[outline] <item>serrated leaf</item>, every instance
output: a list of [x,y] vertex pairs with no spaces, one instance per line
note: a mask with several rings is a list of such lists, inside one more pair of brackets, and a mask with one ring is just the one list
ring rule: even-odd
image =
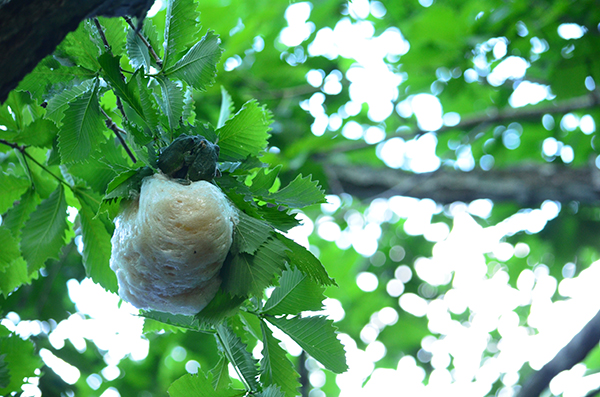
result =
[[187,332],[187,329],[157,321],[153,319],[149,318],[145,318],[142,333],[144,334],[155,333],[170,332],[174,333],[183,332],[183,333]]
[[161,103],[163,112],[167,116],[169,129],[173,131],[178,127],[183,113],[183,94],[181,89],[172,81],[165,77],[157,76],[156,79],[161,89],[162,97]]
[[144,115],[138,94],[136,96],[137,82],[134,81],[125,82],[120,70],[120,57],[114,56],[109,52],[104,52],[98,59],[99,64],[101,65],[104,72],[103,77],[108,81],[115,92],[115,94],[127,103],[143,119]]
[[322,364],[328,369],[336,373],[344,373],[348,368],[346,362],[344,349],[341,343],[336,337],[336,331],[332,320],[328,320],[323,316],[305,317],[304,318],[296,317],[290,319],[274,317],[265,317],[269,322],[287,334],[297,343],[310,355]]
[[302,208],[313,204],[326,202],[324,191],[322,190],[317,181],[311,181],[311,175],[303,178],[301,174],[285,187],[278,191],[265,197],[279,204],[294,208]]
[[154,320],[158,322],[178,327],[189,330],[198,331],[198,320],[192,316],[188,316],[180,314],[174,314],[157,311],[143,311],[139,314],[145,318]]
[[216,66],[223,50],[219,47],[220,39],[213,31],[208,31],[204,37],[198,42],[175,64],[164,71],[165,75],[180,79],[189,85],[199,90],[203,91],[206,87],[213,84],[216,73]]
[[47,106],[45,118],[52,120],[58,125],[62,125],[61,121],[64,116],[64,111],[68,108],[68,104],[76,98],[89,90],[94,86],[95,79],[89,79],[62,91],[50,99]]
[[165,34],[164,47],[165,51],[163,59],[164,68],[168,68],[178,61],[180,53],[185,50],[190,43],[196,42],[196,37],[198,30],[198,14],[196,10],[197,4],[192,0],[168,0],[165,25]]
[[80,65],[89,70],[95,70],[99,69],[98,57],[100,56],[103,46],[100,41],[96,28],[92,24],[90,20],[83,20],[75,31],[69,33],[57,48],[54,53],[54,57],[59,60],[64,64]]
[[199,322],[200,328],[207,329],[220,323],[225,319],[234,315],[239,310],[239,306],[244,302],[245,298],[237,296],[233,296],[219,289],[215,296],[204,309],[201,310],[195,317]]
[[14,290],[24,284],[30,284],[32,279],[38,279],[38,273],[36,272],[29,274],[27,268],[27,264],[23,258],[19,257],[14,261],[0,273],[0,291],[5,298]]
[[40,202],[40,198],[32,186],[20,197],[19,203],[12,207],[4,216],[2,225],[10,229],[15,238],[20,239],[22,228],[26,220],[29,219],[30,215],[35,209]]
[[2,241],[2,250],[0,250],[0,272],[4,272],[12,263],[14,261],[21,257],[18,241],[13,235],[9,229],[3,225],[0,225],[0,241]]
[[229,388],[231,384],[231,379],[229,375],[228,361],[223,357],[221,357],[216,365],[210,370],[209,375],[212,376],[212,381],[211,383],[214,390],[220,390]]
[[248,215],[241,211],[238,211],[238,222],[234,227],[234,232],[232,245],[231,247],[232,253],[236,254],[241,252],[249,254],[254,254],[259,247],[263,244],[273,231],[271,227],[264,222]]
[[[10,380],[5,387],[0,387],[0,395],[5,396],[10,396],[14,392],[22,392],[21,387],[25,378],[35,376],[35,371],[41,367],[41,361],[39,355],[35,353],[34,345],[31,341],[21,339],[16,333],[12,333],[7,336],[0,336],[0,351],[2,354],[4,362],[9,371],[10,376]],[[0,326],[2,329],[6,330],[5,326]]]
[[12,174],[8,174],[0,171],[0,186],[2,186],[2,194],[0,194],[0,214],[4,214],[9,208],[13,207],[13,205],[25,192],[31,184],[29,180]]
[[296,219],[295,215],[288,210],[281,207],[275,207],[277,206],[270,207],[266,205],[263,205],[256,208],[257,214],[274,228],[281,231],[286,232],[294,227],[300,225],[300,221]]
[[226,291],[238,296],[261,295],[263,290],[267,287],[272,284],[276,276],[280,274],[285,267],[286,260],[285,247],[276,239],[269,238],[253,255],[242,253],[236,255],[228,262],[224,263],[222,274],[223,281],[222,288]]
[[281,390],[280,388],[275,385],[270,385],[261,392],[257,394],[257,397],[285,397],[285,395]]
[[[141,72],[135,75],[143,114],[143,118],[151,131],[155,131],[159,123],[158,112],[157,114],[158,105],[148,85],[149,83],[148,79]],[[140,145],[144,145],[141,142]]]
[[61,158],[64,163],[84,161],[90,156],[92,149],[105,140],[103,132],[103,120],[99,108],[96,85],[94,88],[84,93],[69,103],[69,107],[64,111],[63,126],[59,133],[59,137],[58,144]]
[[21,250],[23,257],[27,262],[27,267],[29,274],[44,266],[45,262],[50,258],[58,258],[60,250],[65,243],[64,236],[67,229],[66,215],[67,207],[65,196],[64,188],[59,184],[58,188],[46,199],[41,202],[31,216],[24,226],[21,238]]
[[126,199],[131,198],[134,192],[139,192],[144,178],[153,175],[154,171],[148,167],[144,167],[134,170],[130,170],[123,172],[118,175],[109,183],[106,191],[107,193],[103,200],[119,198],[124,198]]
[[258,375],[257,362],[247,350],[247,346],[242,341],[228,326],[221,324],[216,327],[219,344],[225,355],[230,362],[236,369],[246,385],[251,391],[255,391],[259,388],[257,379]]
[[26,75],[24,79],[18,84],[17,91],[26,91],[31,93],[32,97],[41,102],[41,100],[51,98],[66,89],[80,82],[94,77],[95,72],[75,65],[71,67],[61,65],[51,54],[38,63],[33,71]]
[[318,285],[299,270],[295,268],[284,271],[279,281],[279,286],[274,289],[270,297],[264,305],[263,312],[272,315],[293,314],[297,314],[303,311],[317,311],[323,308],[322,302],[325,298],[323,294],[324,288]]
[[236,113],[234,117],[226,121],[224,125],[216,131],[219,138],[220,156],[220,161],[243,161],[249,156],[255,156],[265,149],[269,135],[271,116],[267,110],[259,106],[257,102],[253,100],[246,103],[239,112]]
[[135,29],[130,28],[127,33],[126,46],[129,62],[134,69],[140,69],[142,66],[147,74],[150,71],[151,63],[151,57],[148,48],[141,39],[136,32]]
[[215,390],[212,385],[210,376],[207,378],[201,370],[196,374],[187,374],[181,377],[172,383],[168,390],[169,397],[229,397],[240,396],[244,394],[242,390],[237,390],[232,388],[220,389]]
[[81,206],[79,210],[79,217],[82,227],[83,255],[83,262],[87,276],[107,290],[116,293],[118,289],[116,274],[111,270],[109,265],[111,253],[111,239],[112,233],[107,230],[107,225],[113,226],[104,213],[96,216],[100,203],[100,198],[95,194],[90,191],[85,191],[78,189],[73,191]]
[[260,362],[261,375],[260,380],[263,385],[274,386],[280,387],[280,392],[287,397],[294,397],[301,393],[297,392],[300,386],[299,380],[299,375],[288,358],[285,351],[280,347],[279,342],[274,336],[264,321],[261,321],[263,349],[262,351],[263,357]]
[[225,123],[230,118],[232,113],[234,110],[233,102],[230,94],[226,90],[222,85],[221,90],[222,97],[220,110],[219,117],[217,124],[217,128],[221,128]]
[[286,253],[289,264],[302,272],[321,285],[325,286],[332,285],[337,285],[334,280],[329,277],[323,265],[310,251],[288,238],[281,234],[277,233],[276,235],[278,240],[285,246],[288,251]]
[[13,133],[11,137],[7,138],[9,141],[23,145],[41,147],[50,147],[59,130],[52,121],[40,118],[39,118],[27,125],[23,126],[21,130],[15,133]]
[[279,165],[272,169],[263,168],[258,170],[255,175],[252,179],[249,189],[257,196],[263,197],[271,195],[269,191],[273,186],[281,169],[281,165]]

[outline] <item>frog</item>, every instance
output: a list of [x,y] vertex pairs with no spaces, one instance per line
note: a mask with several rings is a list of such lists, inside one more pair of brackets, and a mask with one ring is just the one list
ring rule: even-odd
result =
[[178,137],[167,147],[160,154],[158,160],[158,168],[165,174],[174,179],[180,179],[188,181],[196,181],[203,180],[210,181],[220,175],[217,165],[220,149],[218,145],[208,140],[203,135],[189,135],[183,134]]

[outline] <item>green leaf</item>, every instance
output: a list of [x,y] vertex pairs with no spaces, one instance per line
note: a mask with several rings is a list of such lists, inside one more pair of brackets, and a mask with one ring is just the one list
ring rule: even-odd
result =
[[7,138],[11,142],[29,146],[46,147],[50,147],[58,132],[56,125],[52,121],[39,118],[29,124],[24,126],[18,133],[14,133],[11,137]]
[[140,100],[135,91],[137,87],[137,82],[133,81],[126,83],[120,69],[120,57],[114,56],[109,52],[104,52],[98,59],[98,61],[102,67],[104,72],[103,77],[108,81],[115,92],[115,94],[127,103],[142,119],[144,116]]
[[[29,377],[34,377],[36,369],[40,368],[42,364],[39,355],[35,353],[34,345],[31,341],[21,339],[18,335],[14,333],[4,336],[5,332],[2,332],[0,338],[0,351],[2,354],[5,370],[7,368],[10,375],[10,380],[7,385],[0,384],[0,395],[9,396],[13,392],[22,392],[21,388],[24,378]],[[1,330],[6,330],[5,326],[0,326]]]
[[38,273],[36,272],[29,274],[27,268],[27,264],[23,258],[20,257],[15,260],[2,272],[0,272],[0,291],[5,298],[17,288],[24,284],[30,284],[32,279],[38,279]]
[[181,377],[172,383],[168,390],[169,397],[229,397],[240,396],[245,393],[241,390],[237,390],[232,388],[220,389],[215,390],[212,385],[210,375],[208,379],[201,370],[197,375],[187,374]]
[[216,73],[216,66],[221,56],[222,50],[219,46],[220,42],[218,35],[215,35],[213,31],[208,31],[206,35],[189,50],[175,65],[164,70],[165,75],[169,75],[172,78],[178,78],[193,87],[199,90],[205,90],[205,87],[213,84]]
[[224,126],[226,121],[229,120],[234,109],[233,102],[230,94],[226,90],[222,85],[221,90],[222,98],[220,110],[219,117],[217,124],[217,128],[220,128]]
[[345,358],[345,352],[341,343],[336,337],[335,327],[332,320],[328,320],[323,316],[314,316],[305,318],[295,317],[290,319],[273,317],[266,317],[268,321],[287,334],[297,343],[310,355],[322,364],[328,369],[336,373],[344,373],[348,368]]
[[277,179],[277,177],[282,166],[280,165],[272,169],[263,168],[258,170],[256,174],[252,179],[251,184],[249,188],[256,196],[265,197],[270,195],[269,189],[271,189]]
[[45,262],[50,258],[58,258],[59,253],[65,242],[64,238],[67,227],[66,216],[67,206],[64,189],[59,183],[58,188],[46,199],[40,203],[29,219],[24,225],[21,240],[21,250],[23,257],[27,262],[27,267],[29,274],[44,266]]
[[272,285],[275,278],[285,267],[286,260],[285,247],[279,240],[270,238],[253,255],[242,253],[234,256],[230,261],[226,261],[223,267],[222,274],[223,279],[222,288],[226,291],[238,296],[261,295],[264,289],[270,285]]
[[183,123],[187,122],[191,125],[195,124],[195,119],[196,115],[195,110],[195,103],[193,95],[193,90],[191,86],[187,86],[185,90],[184,97],[184,103],[182,117]]
[[96,72],[74,65],[72,67],[61,65],[51,54],[40,62],[33,71],[28,74],[18,85],[17,90],[30,92],[33,98],[39,100],[51,98],[61,93],[70,87],[76,86],[81,82],[94,77]]
[[40,202],[40,198],[33,187],[30,187],[20,198],[19,203],[17,204],[8,211],[4,217],[2,225],[7,227],[17,239],[20,239],[22,228],[26,220],[28,220],[31,214]]
[[129,28],[127,35],[126,46],[129,62],[134,69],[136,70],[143,67],[146,73],[150,72],[151,62],[151,57],[148,48],[141,39],[136,32],[135,29]]
[[[149,80],[141,73],[137,73],[135,77],[140,98],[140,101],[143,114],[143,119],[151,131],[155,131],[159,123],[159,120],[157,111],[158,105],[149,87]],[[141,145],[145,143],[137,142]]]
[[167,117],[168,121],[168,126],[171,131],[173,131],[179,126],[180,120],[183,114],[183,94],[181,89],[172,81],[165,77],[157,76],[156,79],[161,89],[162,97],[161,105],[163,111]]
[[249,156],[255,156],[265,149],[269,135],[271,116],[269,112],[264,108],[259,106],[257,102],[253,100],[246,103],[239,112],[236,113],[234,117],[226,121],[224,125],[216,131],[219,138],[220,154],[220,161],[243,161]]
[[247,346],[242,341],[228,326],[221,324],[216,327],[217,334],[220,347],[224,352],[228,360],[236,369],[246,385],[249,387],[251,391],[256,391],[259,386],[257,380],[258,375],[257,362],[247,350]]
[[276,235],[279,241],[281,241],[288,251],[286,253],[290,265],[297,268],[299,270],[321,285],[336,285],[335,281],[329,277],[324,267],[318,259],[309,251],[292,240],[278,233]]
[[285,187],[278,191],[267,196],[268,199],[282,205],[285,205],[292,208],[299,208],[318,203],[325,203],[326,201],[324,193],[317,181],[311,181],[311,175],[303,178],[301,174]]
[[278,386],[281,388],[281,392],[287,397],[294,397],[299,394],[298,390],[301,385],[298,380],[299,376],[293,365],[288,358],[285,351],[280,347],[279,342],[273,335],[271,331],[265,322],[261,321],[263,349],[262,351],[263,357],[260,362],[261,375],[260,380],[263,385]]
[[107,193],[103,200],[119,198],[123,198],[127,199],[132,197],[133,192],[139,192],[144,178],[153,175],[154,171],[148,167],[143,167],[135,170],[128,170],[119,174],[109,183],[106,191]]
[[[81,222],[82,229],[83,251],[83,263],[86,270],[86,275],[107,290],[116,293],[118,289],[116,274],[110,268],[112,224],[108,219],[106,214],[100,214],[96,217],[97,212],[100,204],[100,198],[95,194],[90,191],[85,191],[81,189],[76,189],[74,193],[81,206],[79,210],[79,218]],[[111,230],[107,230],[107,225]]]
[[2,194],[0,194],[0,214],[4,214],[9,208],[13,207],[13,205],[25,192],[31,184],[31,183],[28,179],[20,177],[0,171],[0,186],[2,186]]
[[80,23],[79,27],[74,31],[68,34],[55,51],[54,56],[56,59],[60,60],[62,64],[67,64],[78,65],[90,70],[94,71],[99,69],[98,57],[100,56],[103,46],[100,41],[97,30],[90,20],[88,19]]
[[[157,311],[143,311],[139,314],[144,317],[146,320],[149,319],[162,323],[188,330],[198,331],[199,327],[199,321],[192,316],[188,316],[180,314],[174,314]],[[156,328],[153,324],[151,328]]]
[[210,370],[209,375],[212,376],[212,386],[214,390],[228,389],[231,384],[231,379],[229,375],[229,371],[228,362],[224,357],[221,357],[216,365]]
[[2,241],[2,250],[0,250],[0,272],[4,272],[11,264],[14,261],[21,257],[18,241],[13,235],[9,229],[3,225],[0,225],[0,241]]
[[254,254],[259,247],[263,244],[273,231],[273,229],[263,221],[250,216],[241,211],[238,211],[238,222],[234,227],[234,232],[232,245],[231,249],[232,253],[236,254],[241,252],[249,254]]
[[285,397],[285,395],[281,390],[280,388],[275,385],[270,385],[261,392],[257,394],[257,397]]
[[0,357],[0,389],[2,388],[6,388],[9,386],[10,382],[10,371],[8,367],[8,363],[5,360],[7,354],[1,354]]
[[68,108],[68,104],[77,97],[91,89],[96,79],[89,79],[62,91],[50,99],[47,106],[45,118],[52,120],[58,125],[61,125],[61,121],[64,115],[64,111]]
[[296,226],[300,225],[300,221],[296,217],[294,213],[290,213],[290,211],[274,206],[263,205],[256,208],[257,214],[274,228],[285,232]]
[[179,58],[180,53],[187,49],[188,45],[196,42],[196,37],[198,30],[198,21],[197,4],[192,0],[168,0],[167,5],[164,47],[165,51],[163,59],[163,64],[165,69],[176,63]]
[[64,163],[83,161],[87,160],[93,149],[105,139],[103,132],[104,127],[102,116],[100,112],[97,94],[98,84],[94,88],[84,93],[69,103],[69,107],[64,111],[63,126],[59,133],[59,137],[58,144],[61,158]]
[[239,306],[244,302],[245,297],[233,296],[219,289],[215,296],[204,309],[201,310],[195,317],[199,322],[201,329],[209,328],[222,322],[224,319],[234,315],[239,310]]
[[318,285],[295,267],[294,269],[284,271],[279,281],[279,286],[274,289],[270,297],[264,305],[263,312],[271,315],[292,314],[297,314],[301,312],[310,310],[317,311],[323,308],[322,302],[325,298],[323,294],[324,288]]

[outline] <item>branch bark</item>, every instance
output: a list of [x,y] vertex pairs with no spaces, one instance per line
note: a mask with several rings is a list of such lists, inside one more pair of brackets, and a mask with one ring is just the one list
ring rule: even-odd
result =
[[588,353],[597,346],[600,340],[600,310],[567,345],[557,353],[555,357],[538,371],[531,375],[520,390],[517,397],[536,397],[540,395],[554,377],[563,371],[571,368],[576,364],[584,360]]
[[549,164],[522,166],[508,169],[474,170],[470,172],[442,169],[430,173],[418,174],[387,168],[374,168],[362,166],[345,166],[326,164],[325,169],[329,178],[333,193],[347,193],[364,200],[371,200],[378,197],[388,198],[395,195],[408,196],[418,198],[429,198],[442,204],[446,204],[458,201],[466,202],[486,198],[498,202],[514,202],[526,206],[536,205],[546,200],[553,200],[565,203],[573,201],[589,204],[600,203],[600,171],[594,166],[579,168]]

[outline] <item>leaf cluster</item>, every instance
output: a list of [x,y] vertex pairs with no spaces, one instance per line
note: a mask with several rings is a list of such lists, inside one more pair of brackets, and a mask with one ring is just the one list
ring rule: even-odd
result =
[[[322,310],[324,287],[335,284],[319,260],[309,251],[283,234],[299,224],[294,214],[297,209],[324,202],[323,190],[310,176],[299,176],[283,187],[278,176],[281,167],[270,167],[260,160],[268,146],[271,114],[254,99],[245,103],[237,112],[229,94],[223,87],[221,113],[216,121],[197,119],[192,94],[213,85],[221,50],[219,37],[210,29],[200,38],[196,3],[192,0],[168,0],[163,34],[148,20],[139,33],[132,24],[114,18],[85,21],[12,92],[0,112],[0,143],[5,155],[0,161],[0,184],[8,189],[0,198],[0,237],[5,245],[0,254],[0,291],[5,297],[35,279],[51,258],[60,258],[66,245],[78,240],[86,275],[109,291],[118,292],[117,279],[109,266],[114,217],[138,195],[143,179],[157,172],[157,154],[181,134],[201,135],[220,146],[219,170],[222,176],[215,181],[239,211],[233,237],[233,243],[221,273],[222,288],[206,308],[194,318],[155,312],[142,313],[146,318],[145,332],[189,330],[214,333],[223,359],[210,373],[184,377],[172,384],[170,395],[228,396],[250,393],[265,396],[295,396],[299,387],[297,371],[272,331],[283,331],[329,370],[339,373],[347,369],[342,345],[337,339],[332,321],[322,316],[304,317],[303,312]],[[0,355],[0,389],[24,378],[12,368],[8,355]],[[245,390],[233,389],[227,373],[227,363],[231,363],[239,374]],[[258,363],[247,350],[259,340],[263,345],[263,357]],[[264,294],[267,287],[274,287],[269,298]]]

